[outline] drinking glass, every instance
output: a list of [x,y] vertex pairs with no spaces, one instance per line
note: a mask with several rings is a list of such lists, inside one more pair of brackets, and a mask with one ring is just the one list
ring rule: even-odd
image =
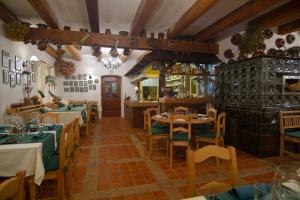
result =
[[293,200],[300,199],[300,162],[294,162],[296,163],[289,164],[285,164],[277,167],[276,173],[275,173],[272,191],[274,199],[281,200]]
[[253,185],[254,193],[254,200],[272,200],[272,187],[268,184],[255,184]]

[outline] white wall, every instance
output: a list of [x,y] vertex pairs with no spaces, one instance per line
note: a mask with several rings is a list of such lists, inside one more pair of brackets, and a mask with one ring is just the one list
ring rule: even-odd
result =
[[[65,79],[60,73],[56,73],[57,78],[56,79],[57,86],[56,89],[57,95],[68,100],[93,100],[98,101],[101,105],[101,86],[100,88],[101,80],[101,76],[110,75],[109,70],[105,69],[102,63],[97,61],[96,57],[92,56],[91,47],[82,47],[81,54],[81,61],[77,61],[66,59],[64,60],[72,61],[75,65],[75,71],[74,75],[81,74],[91,74],[93,77],[93,79],[98,78],[99,82],[97,85],[97,90],[90,91],[86,93],[72,92],[64,92],[63,83]],[[138,57],[146,51],[142,51],[134,50],[128,58],[128,60],[123,63],[119,69],[113,71],[113,75],[118,75],[122,77],[121,88],[121,112],[122,118],[124,115],[124,100],[125,96],[135,96],[135,91],[134,89],[135,85],[130,84],[131,80],[129,78],[124,76],[137,62]],[[106,48],[101,48],[104,55],[110,50]]]
[[[231,37],[228,37],[218,42],[219,46],[219,52],[218,56],[222,61],[227,63],[228,59],[224,57],[224,51],[228,50],[226,49],[231,49],[235,56],[234,59],[235,59],[238,57],[239,53],[238,47],[231,44]],[[276,34],[276,30],[274,28],[273,31],[274,33],[272,38],[271,39],[267,39],[265,40],[266,48],[265,53],[266,53],[268,49],[273,48],[277,49],[277,47],[275,45],[275,40],[279,38],[285,39],[286,37],[286,35],[280,35]],[[300,32],[298,31],[291,34],[295,35],[296,39],[292,44],[287,44],[286,42],[286,48],[289,48],[295,46],[300,46]]]
[[[18,56],[22,58],[22,60],[29,60],[32,55],[38,56],[38,59],[43,60],[49,64],[53,64],[54,59],[44,52],[39,51],[36,46],[32,46],[31,44],[24,45],[24,42],[13,42],[9,40],[4,36],[3,27],[3,23],[4,22],[0,21],[0,51],[3,50],[9,52],[11,59],[15,59],[15,56]],[[3,84],[3,69],[9,69],[2,67],[2,53],[0,53],[0,123],[2,119],[7,107],[13,103],[23,102],[24,95],[23,90],[23,84],[12,87],[8,84]],[[37,82],[32,84],[33,88],[32,95],[37,94]]]

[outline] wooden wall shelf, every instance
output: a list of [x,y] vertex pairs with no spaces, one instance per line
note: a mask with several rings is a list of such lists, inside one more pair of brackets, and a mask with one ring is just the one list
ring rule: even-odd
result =
[[42,104],[28,106],[13,108],[9,108],[6,110],[7,114],[19,113],[23,112],[32,111],[30,110],[35,110],[45,107],[51,107],[56,106],[60,103],[59,101],[57,102]]

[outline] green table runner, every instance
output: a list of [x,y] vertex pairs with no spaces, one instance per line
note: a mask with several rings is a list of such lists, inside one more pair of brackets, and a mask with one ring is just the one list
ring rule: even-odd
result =
[[70,109],[69,111],[67,107],[63,107],[51,110],[50,113],[51,111],[54,112],[81,112],[83,122],[86,122],[87,120],[86,106],[84,105],[79,106],[71,107],[71,111]]

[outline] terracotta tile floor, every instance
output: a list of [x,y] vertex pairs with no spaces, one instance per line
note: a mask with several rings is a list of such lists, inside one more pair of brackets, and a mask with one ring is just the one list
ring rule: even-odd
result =
[[[169,160],[164,151],[159,151],[155,152],[152,159],[149,159],[144,150],[143,130],[130,128],[125,119],[119,118],[102,118],[92,130],[91,136],[81,138],[81,150],[76,177],[73,181],[73,189],[72,199],[111,200],[151,200],[180,199],[186,197],[187,188],[186,183],[187,170],[184,150],[178,150],[174,159],[174,165],[173,169],[169,169]],[[249,184],[259,182],[272,182],[275,169],[278,164],[297,161],[290,158],[281,159],[277,157],[264,159],[260,159],[240,151],[237,151],[238,166],[239,174],[242,184]],[[222,165],[218,168],[215,167],[216,159],[209,159],[204,163],[197,166],[197,176],[199,179],[198,186],[213,180],[225,180],[227,173],[226,165]],[[55,199],[56,193],[56,182],[45,182],[40,189],[40,196],[44,199]]]

